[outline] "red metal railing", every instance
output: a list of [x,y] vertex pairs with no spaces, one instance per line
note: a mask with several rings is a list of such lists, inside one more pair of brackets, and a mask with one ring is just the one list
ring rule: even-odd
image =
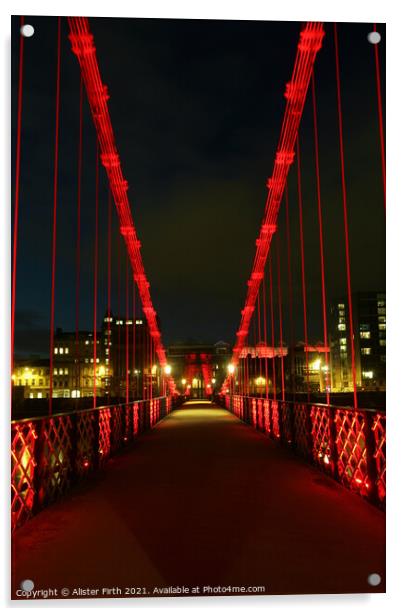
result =
[[12,529],[19,527],[39,511],[67,492],[71,485],[105,464],[108,458],[143,431],[151,428],[179,404],[180,399],[167,396],[124,404],[79,411],[55,414],[51,416],[21,420],[11,422],[11,468]]
[[344,486],[382,508],[385,507],[386,487],[386,417],[384,412],[376,410],[365,410],[299,402],[281,401],[236,395],[232,396],[218,396],[218,402],[245,422],[268,435],[282,444],[291,448],[314,463],[318,468],[338,481]]

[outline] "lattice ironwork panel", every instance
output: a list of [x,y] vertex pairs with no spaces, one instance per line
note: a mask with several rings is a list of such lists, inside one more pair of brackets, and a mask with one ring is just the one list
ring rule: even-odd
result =
[[139,431],[139,407],[138,403],[134,403],[133,406],[133,433],[134,435],[138,435]]
[[299,452],[308,457],[310,453],[309,446],[310,438],[308,424],[308,412],[307,405],[303,403],[294,403],[294,431],[296,447]]
[[337,409],[335,419],[336,427],[336,444],[338,452],[338,466],[339,478],[341,482],[352,490],[363,496],[368,495],[369,481],[367,467],[367,455],[365,435],[365,416],[363,412],[343,409]]
[[251,399],[252,409],[251,417],[252,421],[252,425],[256,428],[257,422],[257,408],[256,399],[254,398]]
[[107,459],[110,455],[111,449],[111,413],[110,409],[99,409],[99,464],[102,465]]
[[34,457],[37,434],[36,424],[33,422],[12,423],[11,432],[11,521],[13,530],[27,521],[32,515],[35,491],[34,486],[34,477],[37,467]]
[[271,422],[270,418],[271,418],[270,408],[270,404],[268,399],[264,399],[263,404],[264,420],[265,432],[268,434],[272,433],[271,432]]
[[95,444],[95,435],[94,428],[95,416],[94,411],[83,411],[77,414],[77,434],[76,457],[75,469],[78,476],[84,476],[91,470],[93,463]]
[[261,398],[257,399],[257,423],[256,428],[259,430],[263,430],[263,419],[264,421],[263,414],[263,401]]
[[279,401],[279,411],[281,415],[282,421],[283,441],[289,444],[292,443],[293,437],[293,416],[291,404],[289,402]]
[[333,474],[334,466],[331,454],[331,441],[330,418],[330,411],[327,407],[319,406],[312,406],[310,410],[312,441],[312,453],[314,461],[327,473]]
[[279,438],[280,437],[280,433],[279,412],[278,401],[274,400],[270,400],[271,410],[271,426],[272,428],[271,433],[275,438]]
[[41,505],[52,501],[64,494],[70,486],[73,469],[72,460],[72,423],[71,416],[66,415],[56,417],[43,420],[42,427],[43,432],[39,436],[42,440],[41,458],[38,463],[40,468],[40,482],[39,501]]
[[112,447],[112,451],[116,451],[121,447],[123,439],[126,433],[127,426],[126,425],[126,416],[125,407],[120,406],[116,406],[111,409],[110,414],[111,419],[110,423],[111,433]]
[[386,418],[385,414],[377,413],[374,418],[372,428],[374,435],[375,447],[375,451],[374,455],[376,463],[377,475],[377,489],[378,497],[381,502],[385,502],[386,492]]

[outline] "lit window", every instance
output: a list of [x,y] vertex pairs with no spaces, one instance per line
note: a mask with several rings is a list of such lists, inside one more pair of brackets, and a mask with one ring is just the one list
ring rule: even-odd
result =
[[55,375],[59,374],[58,373],[58,369],[56,368],[54,368],[53,373]]
[[42,398],[42,392],[38,392],[37,394],[37,398]]
[[385,315],[386,313],[386,309],[384,308],[378,308],[378,314],[381,315]]
[[89,345],[89,340],[86,340],[85,343],[85,345]]
[[89,363],[89,359],[87,358],[85,358],[85,363]]
[[373,379],[373,371],[363,371],[362,374],[363,378],[368,379]]
[[346,325],[341,323],[339,323],[338,326],[338,330],[341,331],[345,331],[346,329]]
[[110,351],[109,349],[105,349],[105,354],[108,355]]
[[386,321],[386,320],[385,316],[379,316],[378,318],[378,322],[381,323],[385,323]]
[[63,354],[64,353],[64,349],[62,348],[59,349],[59,354]]
[[381,329],[383,332],[386,328],[386,327],[385,323],[379,323],[378,327],[380,331]]
[[109,358],[106,358],[105,361],[106,365],[110,364],[109,363]]
[[347,343],[347,339],[345,338],[340,338],[339,341],[341,345],[346,345]]
[[386,340],[384,339],[380,339],[379,341],[379,345],[382,346],[386,346]]
[[361,350],[361,354],[364,355],[371,355],[371,348],[362,348]]
[[90,362],[93,363],[93,358],[92,359],[91,357]]
[[65,368],[64,370],[64,374],[67,375],[68,373],[68,368]]
[[54,348],[54,354],[58,354],[58,348]]
[[133,323],[133,321],[131,320],[126,320],[126,325],[132,325]]
[[97,364],[98,362],[99,364],[100,360],[97,356],[96,361]]
[[344,309],[345,308],[345,304],[341,303],[342,304],[338,304],[338,308],[340,309]]
[[65,354],[68,354],[69,352],[69,348],[68,347],[64,349]]
[[59,374],[62,375],[63,375],[63,368],[60,368],[59,370]]
[[30,393],[29,397],[32,399],[34,397],[33,393]]
[[134,322],[138,325],[142,325],[143,323],[144,322],[140,319],[139,319]]
[[385,301],[378,301],[377,304],[378,307],[380,308],[385,307]]
[[363,339],[369,339],[371,338],[371,334],[368,330],[367,332],[360,332],[360,338]]
[[360,324],[360,331],[370,331],[370,325],[368,324]]

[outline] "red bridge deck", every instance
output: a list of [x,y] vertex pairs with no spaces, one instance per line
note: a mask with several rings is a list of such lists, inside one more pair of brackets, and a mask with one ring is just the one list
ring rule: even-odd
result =
[[385,517],[383,513],[249,427],[228,412],[208,403],[187,403],[167,417],[150,432],[139,436],[133,449],[113,458],[91,483],[81,485],[62,501],[42,512],[15,533],[13,583],[16,590],[23,579],[33,579],[36,588],[77,588],[128,587],[145,587],[152,597],[154,587],[183,585],[190,586],[265,586],[266,594],[385,592],[385,582],[372,589],[366,579],[373,572],[385,577]]

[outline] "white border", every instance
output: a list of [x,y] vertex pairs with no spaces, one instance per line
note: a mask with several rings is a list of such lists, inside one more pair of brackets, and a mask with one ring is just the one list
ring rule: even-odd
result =
[[300,21],[314,20],[334,21],[387,22],[387,194],[388,200],[387,223],[387,350],[388,467],[387,488],[388,499],[387,524],[387,595],[304,596],[221,598],[139,600],[122,602],[118,600],[59,602],[9,603],[6,598],[9,594],[9,563],[7,550],[1,560],[0,580],[2,585],[1,597],[5,607],[18,611],[29,608],[34,612],[44,608],[84,610],[125,608],[155,612],[163,608],[165,614],[184,610],[194,612],[199,610],[240,612],[251,608],[254,612],[279,611],[283,613],[318,614],[339,614],[340,610],[359,612],[368,616],[395,605],[400,595],[402,506],[400,497],[402,436],[401,426],[402,406],[397,395],[398,383],[401,379],[400,361],[402,345],[401,307],[401,214],[401,150],[402,138],[400,113],[401,103],[401,4],[390,0],[367,0],[363,1],[339,0],[330,3],[314,0],[280,2],[204,0],[197,4],[182,0],[161,1],[151,0],[141,3],[123,2],[118,0],[102,5],[98,2],[85,0],[71,0],[64,4],[38,0],[34,2],[11,2],[6,0],[2,5],[0,22],[3,57],[0,64],[2,89],[1,106],[2,134],[7,136],[0,151],[2,199],[0,211],[0,273],[1,289],[0,346],[1,436],[2,449],[1,466],[1,508],[3,540],[0,544],[9,548],[8,517],[9,480],[8,435],[9,401],[9,375],[10,213],[10,119],[10,14],[48,14],[105,16],[279,20]]

